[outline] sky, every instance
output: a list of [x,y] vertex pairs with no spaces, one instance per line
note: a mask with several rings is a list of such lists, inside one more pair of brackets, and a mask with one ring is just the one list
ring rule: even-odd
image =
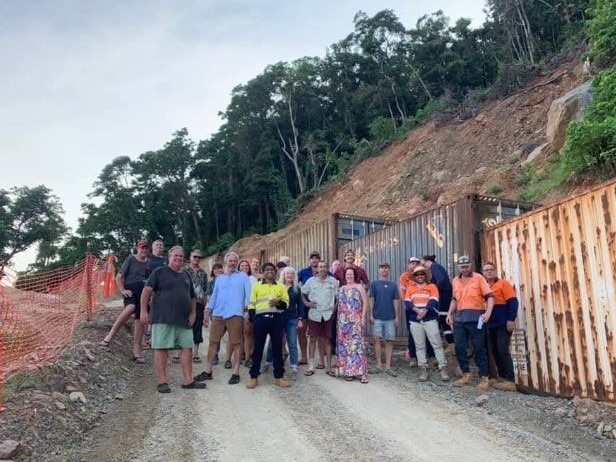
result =
[[[117,156],[136,158],[143,152],[160,149],[179,128],[186,127],[192,140],[207,139],[221,124],[218,113],[226,109],[232,89],[260,74],[267,65],[308,56],[325,56],[328,46],[341,40],[353,31],[353,17],[360,10],[371,16],[383,9],[392,9],[406,28],[413,28],[418,18],[441,9],[453,24],[459,17],[472,18],[471,27],[479,27],[485,19],[483,0],[412,0],[401,1],[371,0],[313,0],[307,1],[236,0],[0,0],[0,189],[44,184],[51,189],[63,205],[67,224],[74,230],[81,215],[80,205],[90,200],[87,196],[102,169]],[[22,270],[35,259],[35,248],[15,257],[16,268]]]

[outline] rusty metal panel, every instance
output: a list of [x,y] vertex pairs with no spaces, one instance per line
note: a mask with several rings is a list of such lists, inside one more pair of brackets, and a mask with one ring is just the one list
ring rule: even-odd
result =
[[518,383],[552,395],[570,397],[576,395],[602,400],[616,401],[614,381],[616,377],[616,341],[613,336],[616,329],[616,223],[616,182],[613,181],[581,195],[541,209],[486,230],[483,237],[483,255],[496,263],[502,275],[514,285],[521,303],[517,322],[518,330],[512,346]]

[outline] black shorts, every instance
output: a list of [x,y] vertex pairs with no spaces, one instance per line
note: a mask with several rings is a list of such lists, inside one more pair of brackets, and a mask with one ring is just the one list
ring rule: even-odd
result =
[[144,285],[138,285],[140,286],[125,287],[133,293],[130,297],[124,297],[124,307],[131,305],[135,305],[135,312],[134,310],[135,319],[140,319],[140,301],[142,292],[144,288]]

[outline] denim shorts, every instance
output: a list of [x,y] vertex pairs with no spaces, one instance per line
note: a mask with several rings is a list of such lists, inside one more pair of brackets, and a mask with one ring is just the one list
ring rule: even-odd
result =
[[383,320],[375,319],[372,330],[372,336],[382,338],[387,341],[394,341],[396,336],[395,329],[395,320]]

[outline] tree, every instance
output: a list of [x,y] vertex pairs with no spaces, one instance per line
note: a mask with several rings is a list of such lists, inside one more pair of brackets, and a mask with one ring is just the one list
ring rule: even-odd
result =
[[51,194],[51,190],[42,185],[32,188],[26,187],[15,187],[8,192],[0,189],[0,267],[7,265],[16,254],[24,251],[33,245],[39,243],[46,243],[44,259],[51,260],[56,256],[51,244],[59,242],[68,230],[62,217],[63,209],[57,197]]

